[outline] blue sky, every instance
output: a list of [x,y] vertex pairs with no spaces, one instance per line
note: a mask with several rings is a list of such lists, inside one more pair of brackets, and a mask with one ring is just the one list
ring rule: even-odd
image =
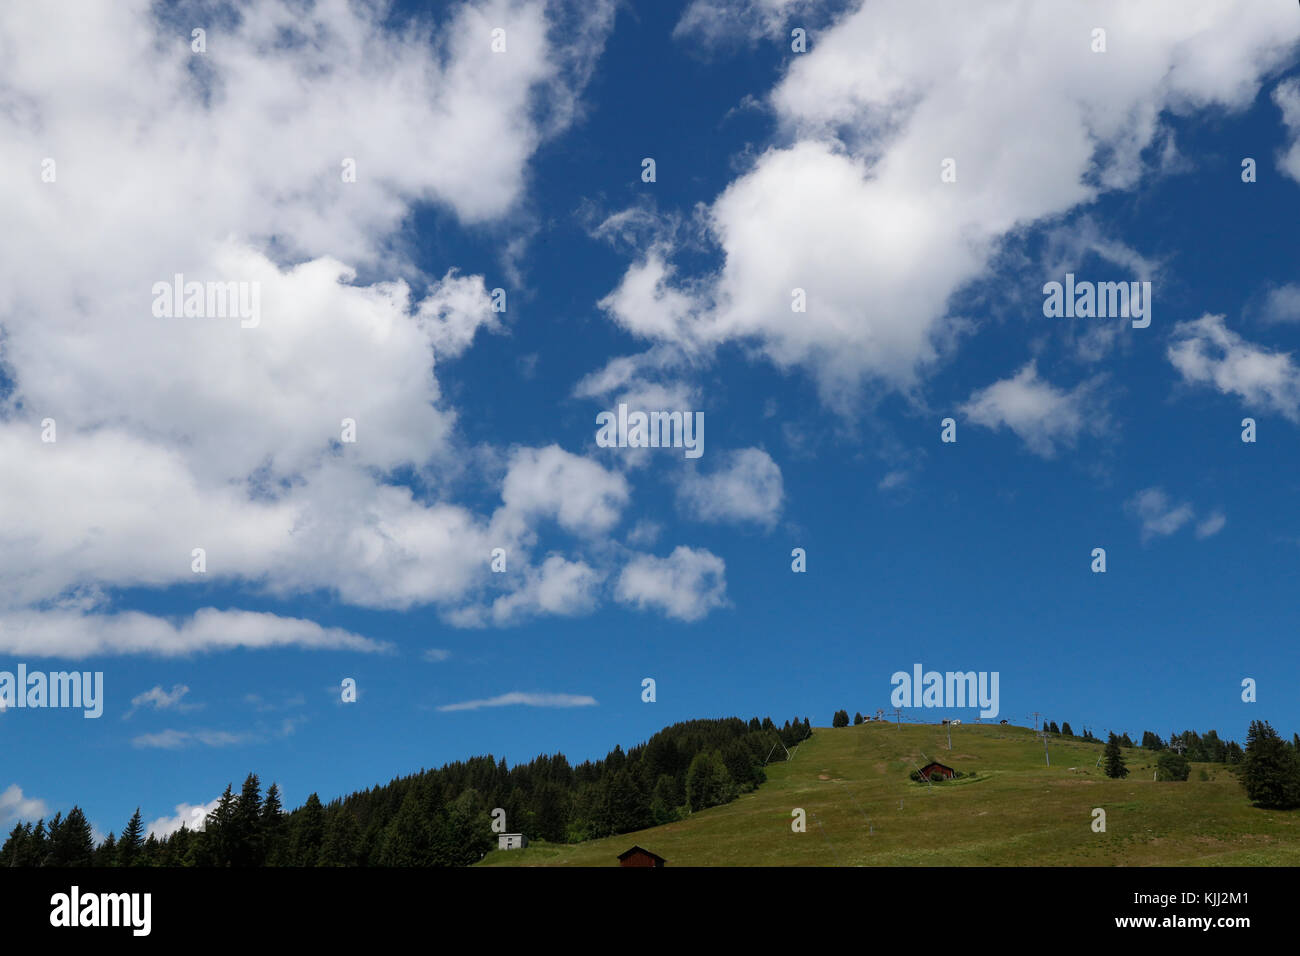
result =
[[[0,103],[2,190],[17,225],[0,243],[4,563],[0,570],[0,669],[103,671],[105,715],[34,708],[0,713],[0,825],[80,803],[102,833],[119,830],[136,806],[163,833],[253,769],[297,806],[470,755],[596,757],[681,719],[738,714],[812,718],[889,707],[892,673],[913,668],[999,672],[1001,717],[1027,724],[1032,711],[1094,731],[1213,729],[1241,741],[1251,718],[1298,730],[1295,582],[1300,560],[1300,285],[1294,224],[1300,219],[1300,14],[1291,3],[1159,4],[1102,3],[1063,12],[1010,1],[927,18],[912,4],[765,0],[627,4],[510,0],[371,8],[260,1],[232,16],[135,2],[87,15],[70,34],[10,10],[0,13]],[[595,415],[618,406],[704,413],[705,450],[598,448]],[[1068,273],[1092,282],[1152,282],[1152,320],[1044,317],[1042,286]],[[260,317],[151,315],[152,283],[186,278],[260,283]],[[491,548],[506,549],[507,571],[490,571]],[[807,572],[791,572],[791,549],[806,549]],[[791,51],[792,29],[807,29],[807,52]],[[339,699],[344,677],[358,682],[356,703]],[[1242,702],[1242,679],[1256,679],[1258,702]],[[357,421],[357,441],[341,441],[341,418]],[[1241,441],[1243,417],[1256,419],[1257,442]],[[189,31],[208,22],[201,52]]]

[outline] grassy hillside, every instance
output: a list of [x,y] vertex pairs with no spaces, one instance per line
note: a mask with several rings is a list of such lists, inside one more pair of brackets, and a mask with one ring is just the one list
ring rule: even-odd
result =
[[[1028,728],[964,724],[953,728],[951,752],[943,727],[870,723],[841,729],[820,728],[797,751],[792,762],[769,765],[767,784],[727,805],[699,812],[677,823],[570,846],[537,843],[522,851],[492,851],[481,865],[617,865],[616,855],[636,843],[666,858],[669,866],[964,865],[1300,865],[1300,813],[1252,809],[1234,777],[1220,764],[1194,764],[1188,782],[1153,782],[1154,754],[1138,749],[1124,751],[1130,777],[1111,781],[1096,764],[1103,746],[1054,737],[1050,742],[1051,766],[1045,766],[1042,741]],[[928,758],[977,776],[929,786],[909,780],[908,773]],[[791,832],[791,811],[798,806],[807,812],[807,833]],[[1107,833],[1091,831],[1094,807],[1106,809]]]

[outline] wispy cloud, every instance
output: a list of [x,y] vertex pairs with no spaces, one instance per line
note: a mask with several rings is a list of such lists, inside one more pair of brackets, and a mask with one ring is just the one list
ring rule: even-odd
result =
[[175,709],[179,711],[186,711],[198,709],[203,705],[182,703],[182,698],[189,693],[190,688],[186,685],[176,684],[170,691],[164,691],[160,685],[156,685],[148,691],[137,695],[131,699],[131,706],[122,719],[130,718],[141,707],[151,707],[157,710]]
[[168,729],[158,733],[138,735],[132,739],[132,745],[138,748],[149,748],[174,750],[196,745],[211,747],[221,747],[237,745],[254,739],[252,735],[210,730],[184,731]]
[[511,692],[490,698],[474,700],[440,706],[438,711],[456,711],[475,710],[488,707],[519,706],[566,708],[598,705],[596,699],[590,696],[555,693],[535,693]]
[[1189,502],[1174,504],[1163,488],[1151,487],[1139,492],[1126,502],[1125,509],[1140,520],[1142,527],[1142,540],[1146,542],[1153,538],[1172,535],[1191,523],[1196,522],[1195,533],[1197,538],[1207,538],[1216,534],[1226,525],[1226,516],[1217,510],[1198,520],[1195,510]]
[[430,648],[425,651],[422,656],[425,661],[436,663],[445,661],[449,659],[451,655],[450,650],[435,648]]

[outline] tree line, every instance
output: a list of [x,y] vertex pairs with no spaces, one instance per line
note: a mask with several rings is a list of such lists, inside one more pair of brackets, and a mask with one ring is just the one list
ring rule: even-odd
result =
[[505,760],[483,755],[411,775],[323,804],[316,793],[286,814],[275,782],[263,794],[260,778],[251,772],[237,794],[229,784],[199,829],[185,826],[161,838],[145,833],[139,808],[118,835],[111,833],[96,846],[89,823],[80,807],[34,823],[18,821],[0,848],[0,866],[182,866],[215,867],[282,866],[449,866],[473,864],[497,843],[492,826],[492,810],[504,809],[507,831],[554,842],[578,842],[672,822],[757,788],[766,778],[764,765],[813,734],[807,717],[777,726],[770,718],[693,720],[674,724],[625,752],[618,745],[603,759],[572,766],[562,752],[508,768]]

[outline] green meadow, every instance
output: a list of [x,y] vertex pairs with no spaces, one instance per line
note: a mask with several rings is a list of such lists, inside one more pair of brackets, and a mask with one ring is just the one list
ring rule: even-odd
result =
[[[617,855],[635,844],[661,855],[669,866],[1023,866],[1300,865],[1300,813],[1255,809],[1225,765],[1193,763],[1189,781],[1154,782],[1155,752],[1126,748],[1127,779],[1108,779],[1097,762],[1104,745],[1057,736],[1049,740],[1051,766],[1045,765],[1043,742],[1029,727],[963,724],[952,728],[952,750],[945,727],[872,723],[836,729],[820,728],[796,750],[792,761],[769,764],[766,783],[729,804],[701,811],[680,822],[573,845],[534,843],[524,850],[490,852],[480,865],[567,866],[618,866]],[[973,777],[929,785],[909,780],[909,771],[935,760]],[[806,832],[792,832],[793,809],[806,811]],[[1094,807],[1106,810],[1106,832],[1093,832]]]

